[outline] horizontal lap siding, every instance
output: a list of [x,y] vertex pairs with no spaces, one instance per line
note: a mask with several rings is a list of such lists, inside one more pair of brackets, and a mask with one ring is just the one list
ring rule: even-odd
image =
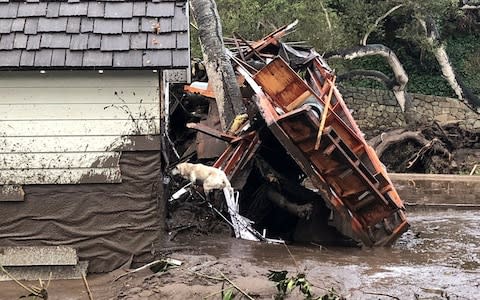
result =
[[118,161],[122,150],[159,150],[158,135],[160,131],[159,92],[158,76],[153,72],[119,71],[101,73],[90,71],[82,72],[50,72],[43,74],[36,72],[0,72],[0,184],[64,184],[87,183],[117,183],[122,181]]

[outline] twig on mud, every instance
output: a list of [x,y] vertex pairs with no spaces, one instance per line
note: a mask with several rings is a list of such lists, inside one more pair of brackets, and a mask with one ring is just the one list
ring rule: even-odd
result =
[[216,277],[204,274],[199,272],[188,270],[187,271],[199,277],[202,277],[208,279],[220,281],[224,281],[224,278]]
[[33,287],[31,288],[23,284],[19,281],[7,271],[6,270],[1,264],[0,266],[0,270],[16,283],[21,287],[34,296],[43,298],[43,294],[41,294],[42,291],[37,289]]
[[82,274],[82,277],[85,287],[86,288],[89,299],[90,300],[94,300],[93,296],[88,284],[85,274]]
[[169,241],[170,241],[174,240],[177,235],[181,232],[189,229],[194,227],[198,227],[195,225],[184,225],[186,226],[181,226],[181,227],[171,231],[168,233],[169,237]]
[[168,252],[185,251],[190,251],[195,250],[197,249],[191,246],[174,246],[172,247],[167,247],[158,249],[158,252]]
[[227,277],[219,270],[217,268],[217,270],[222,277],[228,282],[236,289],[248,299],[252,300],[256,300],[254,298],[249,295],[244,291],[240,288],[232,281]]
[[224,287],[222,284],[222,289],[219,291],[217,291],[208,295],[202,298],[204,299],[204,300],[214,296],[216,295],[224,292]]
[[218,264],[218,261],[208,261],[204,263],[199,265],[194,266],[190,268],[189,267],[189,272],[190,271],[194,272],[199,271],[205,268],[208,268],[216,264]]
[[310,244],[315,246],[319,247],[321,251],[330,251],[324,246],[314,242],[310,242]]
[[[220,275],[222,277],[216,277],[208,275],[193,271],[189,270],[186,270],[189,272],[197,276],[219,281],[226,281],[242,294],[248,299],[251,300],[256,300],[253,298],[244,291],[239,287],[223,273],[218,269],[214,268]],[[222,290],[213,294],[204,297],[204,299],[210,297],[219,293],[223,291],[223,288]]]
[[368,292],[362,291],[364,294],[373,295],[384,296],[389,297],[393,299],[400,300],[400,298],[398,298],[398,297],[387,294],[381,293]]
[[[130,271],[124,274],[122,274],[115,278],[113,281],[117,281],[117,280],[130,274],[132,274],[146,269],[152,266],[160,263],[165,262],[165,259],[161,259],[163,260],[156,260],[143,266],[136,269]],[[181,265],[181,262],[178,262],[179,263],[174,265],[178,266]],[[168,261],[167,262],[168,264]]]
[[287,243],[283,243],[285,246],[287,250],[295,265],[297,269],[298,272],[298,264],[290,250],[286,244]]

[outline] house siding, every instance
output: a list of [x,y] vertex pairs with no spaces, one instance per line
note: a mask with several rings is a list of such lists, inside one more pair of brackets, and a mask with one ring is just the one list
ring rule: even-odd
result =
[[0,247],[68,245],[76,249],[80,260],[89,262],[89,272],[108,272],[126,263],[133,255],[133,261],[141,263],[152,259],[153,245],[160,241],[164,231],[164,206],[159,204],[163,193],[160,145],[160,97],[158,73],[147,71],[106,71],[102,74],[91,71],[58,72],[50,71],[45,74],[37,72],[0,72],[0,221]]
[[49,184],[108,183],[120,183],[122,178],[118,161],[121,151],[159,150],[158,135],[160,131],[160,116],[159,83],[157,74],[146,71],[119,71],[100,73],[91,71],[67,72],[52,72],[45,74],[37,72],[0,72],[0,185]]

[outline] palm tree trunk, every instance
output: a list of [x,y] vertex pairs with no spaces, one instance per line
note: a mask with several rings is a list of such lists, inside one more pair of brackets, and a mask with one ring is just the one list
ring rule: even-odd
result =
[[243,109],[242,97],[237,83],[235,74],[223,42],[223,37],[222,28],[215,1],[213,0],[191,0],[190,5],[192,9],[194,18],[197,23],[204,61],[210,85],[212,85],[220,117],[222,129],[226,131],[236,115],[241,113]]

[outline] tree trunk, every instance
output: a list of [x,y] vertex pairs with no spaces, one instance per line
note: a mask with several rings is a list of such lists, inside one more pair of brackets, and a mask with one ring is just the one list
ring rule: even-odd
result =
[[434,55],[441,68],[442,73],[445,78],[459,99],[464,101],[468,106],[478,113],[480,113],[480,99],[469,89],[463,84],[457,75],[451,63],[444,44],[440,41],[440,35],[434,20],[430,17],[424,18],[417,16],[417,19],[422,26],[427,36],[427,40],[431,47]]
[[220,117],[222,129],[226,131],[236,115],[241,113],[243,109],[242,99],[239,87],[237,83],[235,74],[223,42],[223,36],[222,29],[215,1],[213,0],[191,0],[190,4],[198,27],[201,46],[205,65],[210,84],[212,85]]

